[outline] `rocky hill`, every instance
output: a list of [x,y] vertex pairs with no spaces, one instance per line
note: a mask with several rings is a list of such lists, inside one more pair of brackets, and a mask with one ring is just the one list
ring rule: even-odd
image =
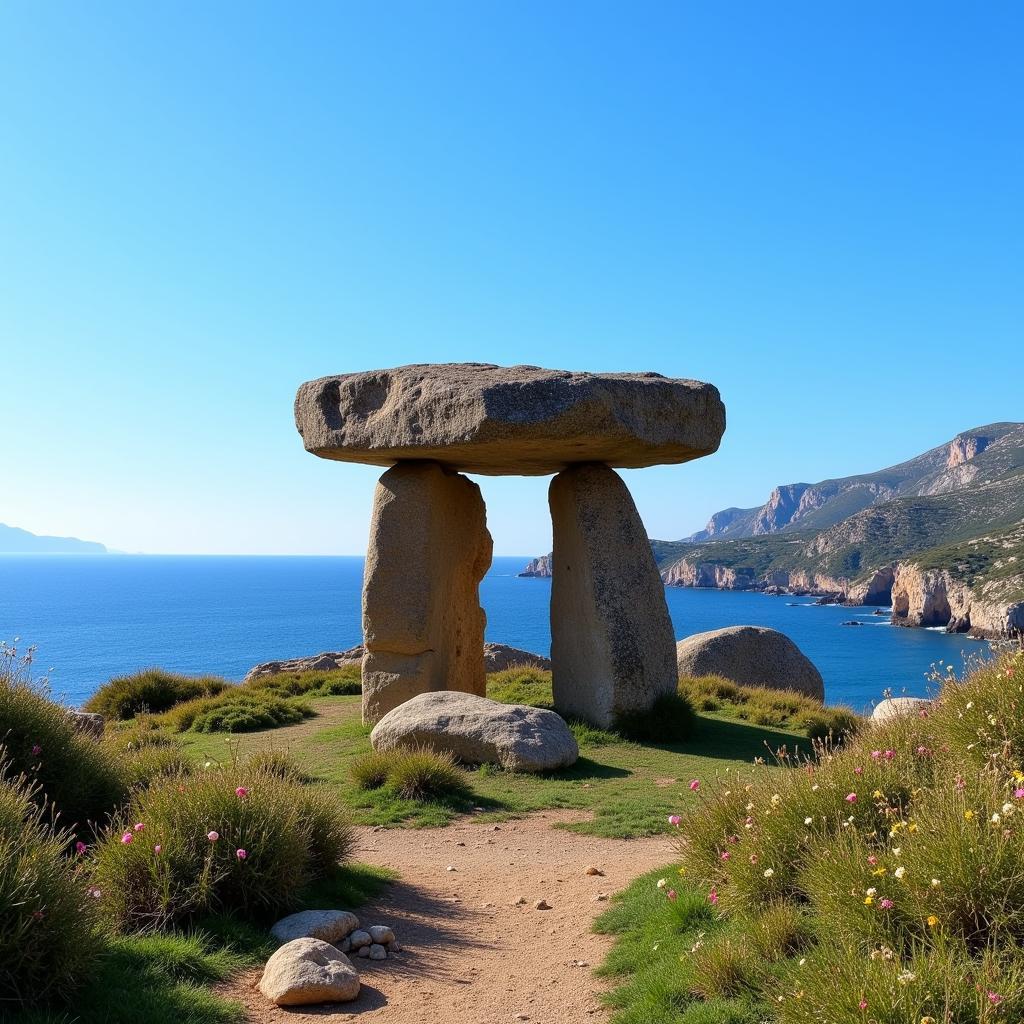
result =
[[80,540],[76,538],[37,535],[20,528],[8,526],[0,523],[0,554],[51,553],[59,553],[102,554],[107,552],[106,547],[100,543]]
[[729,508],[713,515],[705,530],[679,542],[651,541],[666,585],[808,594],[852,604],[892,605],[895,624],[935,626],[991,637],[1024,635],[1024,423],[1001,423],[970,430],[910,461],[877,472],[808,484],[792,484],[776,488],[765,504],[755,509]]

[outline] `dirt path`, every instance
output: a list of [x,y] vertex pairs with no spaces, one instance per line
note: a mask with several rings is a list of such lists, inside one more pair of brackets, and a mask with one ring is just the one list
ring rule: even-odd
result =
[[[578,820],[580,814],[552,811],[497,825],[463,822],[441,829],[405,830],[361,829],[358,858],[397,869],[400,877],[375,903],[358,910],[362,923],[392,925],[404,950],[382,964],[355,958],[364,986],[355,1002],[296,1012],[267,1005],[254,988],[259,972],[241,978],[224,993],[248,1006],[250,1019],[259,1024],[357,1020],[394,1024],[577,1024],[607,1020],[598,998],[602,983],[590,974],[607,952],[612,940],[589,931],[594,917],[609,905],[596,897],[617,891],[638,875],[672,860],[672,850],[665,837],[626,841],[595,838],[551,827],[557,821]],[[604,876],[585,875],[588,864],[602,869]],[[537,911],[535,903],[543,898],[552,908]]]

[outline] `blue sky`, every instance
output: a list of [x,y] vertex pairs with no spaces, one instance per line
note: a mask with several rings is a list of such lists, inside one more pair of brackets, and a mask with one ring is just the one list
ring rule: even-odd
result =
[[[309,377],[409,362],[474,360],[598,370],[648,370],[712,381],[721,388],[730,421],[720,453],[697,463],[625,474],[652,536],[675,538],[695,530],[719,507],[760,504],[775,484],[871,470],[913,455],[972,425],[1024,417],[1021,364],[1024,281],[1023,7],[1014,3],[467,3],[7,3],[0,7],[0,346],[2,363],[0,520],[39,532],[80,535],[132,552],[358,553],[364,548],[375,469],[322,462],[304,453],[290,417],[295,386]],[[482,478],[497,554],[530,554],[548,549],[546,479]]]

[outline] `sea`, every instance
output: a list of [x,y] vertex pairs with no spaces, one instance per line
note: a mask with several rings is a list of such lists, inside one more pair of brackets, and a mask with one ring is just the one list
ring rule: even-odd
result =
[[[70,555],[0,555],[0,639],[35,648],[34,672],[47,676],[53,694],[77,706],[109,678],[153,666],[184,673],[208,673],[239,681],[254,663],[347,648],[361,642],[360,597],[363,563],[362,557]],[[893,627],[871,608],[818,607],[813,599],[700,589],[666,588],[666,596],[677,638],[729,625],[750,624],[775,628],[789,635],[818,667],[825,681],[827,701],[866,710],[888,690],[895,694],[928,695],[931,667],[951,664],[960,672],[966,658],[984,657],[988,644],[936,630]],[[550,580],[518,577],[529,557],[496,557],[479,590],[487,616],[486,639],[548,655]]]

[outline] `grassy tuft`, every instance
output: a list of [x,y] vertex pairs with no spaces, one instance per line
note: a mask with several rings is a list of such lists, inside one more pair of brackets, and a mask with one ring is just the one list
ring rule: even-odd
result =
[[131,675],[113,678],[101,687],[84,705],[84,710],[98,713],[111,720],[127,720],[146,712],[156,714],[162,713],[183,702],[219,694],[231,685],[225,680],[214,676],[191,677],[169,672],[158,668],[151,668]]

